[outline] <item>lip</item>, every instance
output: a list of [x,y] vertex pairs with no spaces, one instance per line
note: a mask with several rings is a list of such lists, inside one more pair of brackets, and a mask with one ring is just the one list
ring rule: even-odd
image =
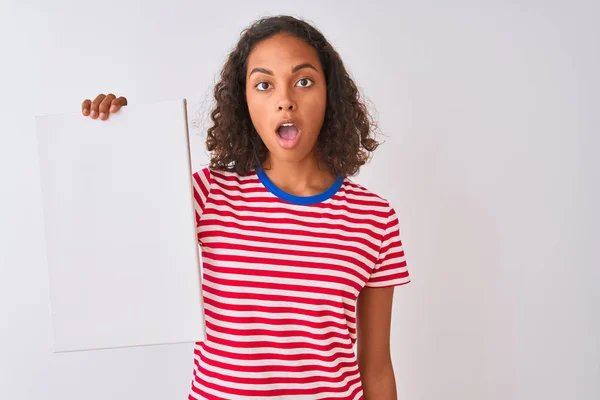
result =
[[275,128],[275,132],[277,132],[280,127],[284,124],[293,124],[299,131],[300,129],[295,121],[291,118],[287,118],[285,119],[281,119],[278,123]]

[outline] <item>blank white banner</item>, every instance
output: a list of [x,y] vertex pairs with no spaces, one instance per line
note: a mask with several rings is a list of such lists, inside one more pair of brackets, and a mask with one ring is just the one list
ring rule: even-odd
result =
[[58,352],[201,341],[205,338],[201,288],[201,272],[196,234],[185,99],[146,105],[126,106],[105,121],[85,117],[79,112],[36,117],[37,133],[42,189],[54,351]]

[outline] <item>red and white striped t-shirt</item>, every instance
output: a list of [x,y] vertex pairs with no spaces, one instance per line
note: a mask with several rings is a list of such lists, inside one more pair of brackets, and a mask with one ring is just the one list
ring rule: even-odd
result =
[[194,373],[189,399],[363,399],[363,394],[354,346],[356,339],[356,320],[355,307],[358,294],[364,286],[377,287],[400,285],[410,282],[405,260],[396,213],[387,201],[347,178],[340,177],[329,190],[317,196],[301,197],[288,194],[276,187],[261,169],[242,176],[232,172],[205,169],[193,174],[198,241],[202,251],[203,271],[203,297],[206,327],[206,341],[195,344]]

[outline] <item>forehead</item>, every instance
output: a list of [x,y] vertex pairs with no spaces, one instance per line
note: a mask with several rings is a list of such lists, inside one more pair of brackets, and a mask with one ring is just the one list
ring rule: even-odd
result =
[[260,42],[253,48],[248,57],[248,72],[254,67],[261,67],[277,69],[277,67],[287,68],[291,69],[291,64],[296,64],[305,62],[309,62],[319,69],[320,65],[318,55],[315,49],[303,40],[293,35],[285,33],[279,33]]

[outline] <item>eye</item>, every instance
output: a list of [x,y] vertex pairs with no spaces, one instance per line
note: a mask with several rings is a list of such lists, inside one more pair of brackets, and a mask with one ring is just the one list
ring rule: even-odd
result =
[[307,78],[302,78],[304,79],[300,79],[297,83],[297,86],[304,87],[310,87],[314,83],[311,79]]
[[269,89],[269,85],[271,85],[267,82],[260,82],[255,86],[257,90],[261,91],[265,91]]

